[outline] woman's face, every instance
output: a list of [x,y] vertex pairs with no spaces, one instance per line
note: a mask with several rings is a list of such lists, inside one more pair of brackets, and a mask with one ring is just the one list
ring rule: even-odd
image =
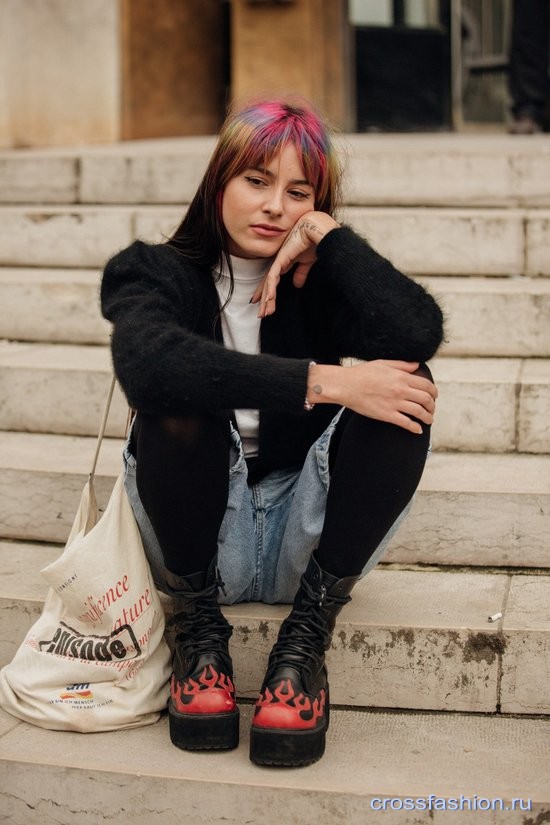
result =
[[315,195],[313,187],[307,180],[295,146],[289,143],[271,161],[266,168],[248,168],[228,182],[223,193],[222,208],[222,220],[228,236],[230,254],[245,258],[266,258],[275,256],[288,233],[302,215],[315,208]]

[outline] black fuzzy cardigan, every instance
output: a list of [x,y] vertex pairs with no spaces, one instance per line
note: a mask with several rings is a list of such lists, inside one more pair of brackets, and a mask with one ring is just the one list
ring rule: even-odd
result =
[[302,289],[293,287],[291,273],[283,276],[277,291],[276,312],[261,322],[261,355],[248,355],[223,347],[217,290],[211,273],[192,263],[169,244],[151,245],[138,240],[107,263],[101,286],[102,313],[113,324],[112,353],[115,372],[132,408],[148,413],[175,416],[204,411],[225,416],[240,408],[260,409],[258,475],[277,468],[300,466],[311,444],[324,430],[337,408],[332,405],[318,405],[310,414],[303,411],[309,361],[336,365],[343,356],[368,360],[382,358],[424,362],[432,357],[442,340],[442,313],[434,299],[420,285],[397,270],[349,227],[342,227],[330,231],[317,246],[317,258]]

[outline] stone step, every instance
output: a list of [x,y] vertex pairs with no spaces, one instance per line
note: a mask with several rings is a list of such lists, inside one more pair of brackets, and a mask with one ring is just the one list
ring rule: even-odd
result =
[[131,208],[75,205],[74,207],[51,206],[35,207],[0,207],[0,264],[8,266],[32,266],[86,268],[102,266],[113,253],[129,244],[135,235],[136,211]]
[[92,735],[47,731],[17,721],[3,712],[0,717],[0,753],[4,789],[2,803],[6,820],[15,825],[92,825],[104,820],[123,825],[174,825],[181,820],[182,805],[189,825],[243,825],[336,825],[369,825],[381,817],[391,825],[447,825],[455,820],[470,825],[484,821],[498,825],[533,825],[546,822],[550,801],[547,767],[550,756],[550,720],[456,714],[332,711],[325,758],[309,768],[290,770],[253,766],[248,759],[248,733],[252,708],[241,707],[241,742],[237,750],[226,753],[196,753],[177,750],[169,743],[167,719],[143,728]]
[[390,545],[385,561],[403,563],[476,566],[549,567],[550,525],[550,456],[517,454],[434,453],[428,461],[410,515],[404,522]]
[[[547,253],[550,236],[550,210],[479,208],[350,207],[345,208],[343,219],[351,224],[399,267],[412,274],[437,275],[489,275],[496,276],[525,275],[531,276],[550,275],[550,263]],[[115,252],[137,237],[157,242],[172,233],[181,219],[183,208],[157,206],[24,206],[0,206],[0,266],[99,267]]]
[[[439,388],[438,414],[433,429],[433,444],[436,449],[478,452],[550,452],[550,425],[547,414],[550,403],[550,360],[437,358],[431,366]],[[111,372],[109,351],[106,347],[2,342],[0,348],[0,430],[6,430],[93,436],[97,432]],[[127,405],[121,392],[117,390],[108,424],[108,436],[123,437],[127,422]]]
[[[0,430],[24,431],[76,435],[97,435],[112,374],[110,353],[108,347],[68,345],[0,342]],[[107,424],[107,436],[123,437],[126,430],[128,411],[128,405],[117,384]]]
[[110,325],[102,318],[99,309],[99,273],[97,269],[89,270],[38,268],[0,268],[0,306],[9,307],[9,312],[0,313],[0,338],[15,340],[63,342],[96,344],[108,342]]
[[[550,701],[545,670],[537,665],[550,655],[550,619],[547,608],[550,595],[550,576],[480,572],[455,572],[396,569],[380,565],[355,587],[352,600],[339,617],[328,658],[332,702],[340,705],[485,712],[550,713]],[[40,613],[47,588],[38,571],[60,554],[60,546],[0,542],[0,667],[10,661],[26,633]],[[254,699],[260,688],[268,655],[288,606],[244,603],[223,609],[234,628],[231,646],[239,697]],[[502,619],[490,623],[489,617],[501,612]],[[168,618],[171,612],[170,599],[164,599]]]
[[[544,136],[471,135],[457,134],[374,135],[356,134],[343,136],[336,141],[343,153],[347,171],[344,192],[346,203],[367,205],[521,205],[550,206],[550,196],[546,183],[550,175],[550,148]],[[7,203],[184,203],[192,199],[214,145],[214,138],[210,136],[124,142],[108,145],[52,149],[0,151],[0,202]]]
[[539,278],[424,277],[419,279],[441,303],[446,316],[446,341],[440,353],[458,356],[550,357],[550,280]]
[[550,453],[550,423],[547,416],[550,405],[550,360],[540,359],[525,360],[504,358],[436,358],[430,365],[439,390],[436,419],[432,429],[433,445],[436,450],[463,450],[471,452],[511,452]]
[[[454,453],[434,453],[429,460],[410,515],[392,541],[386,560],[395,562],[477,566],[550,567],[548,552],[550,540],[550,455]],[[0,538],[61,542],[66,540],[95,450],[95,438],[7,432],[0,432]],[[101,453],[96,487],[100,506],[104,505],[121,466],[121,440],[106,439]]]
[[[71,436],[0,432],[0,537],[17,538],[45,541],[63,542],[67,539],[83,488],[91,468],[97,439]],[[96,492],[100,508],[104,507],[117,476],[122,471],[121,440],[106,438],[101,448],[95,481]]]
[[[445,311],[447,340],[442,349],[442,354],[475,356],[550,357],[550,280],[543,278],[432,277],[419,278],[441,303]],[[15,340],[79,343],[108,343],[109,324],[100,317],[98,296],[100,272],[96,269],[83,270],[65,269],[0,267],[0,305],[9,307],[11,311],[0,316],[0,337]]]

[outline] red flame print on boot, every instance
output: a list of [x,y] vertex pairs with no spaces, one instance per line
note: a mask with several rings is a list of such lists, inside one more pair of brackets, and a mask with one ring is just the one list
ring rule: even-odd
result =
[[171,698],[174,708],[178,713],[195,714],[233,712],[236,707],[234,683],[226,673],[218,673],[210,663],[202,671],[197,680],[190,677],[180,682],[172,674],[171,687]]
[[339,578],[323,570],[312,555],[300,582],[291,611],[282,624],[276,641],[270,653],[267,670],[256,706],[250,733],[250,758],[254,764],[293,767],[309,765],[321,758],[324,752],[330,711],[328,678],[325,662],[325,651],[329,648],[338,613],[350,599],[350,592],[358,577]]
[[165,570],[166,581],[171,591],[177,594],[178,611],[172,620],[176,630],[171,685],[171,695],[168,707],[170,738],[175,746],[185,750],[225,750],[237,747],[239,739],[239,710],[235,701],[235,689],[232,679],[233,672],[228,643],[232,630],[218,603],[219,590],[224,589],[214,556],[207,570],[183,576]]
[[253,723],[255,727],[295,730],[305,730],[315,728],[319,720],[324,714],[326,697],[325,690],[321,689],[317,697],[313,700],[302,692],[297,692],[290,679],[284,679],[272,691],[267,686],[257,701]]

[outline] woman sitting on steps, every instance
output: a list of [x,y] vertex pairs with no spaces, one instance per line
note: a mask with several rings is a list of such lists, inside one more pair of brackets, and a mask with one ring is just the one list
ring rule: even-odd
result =
[[[358,579],[377,563],[392,532],[417,488],[426,461],[437,392],[426,364],[442,341],[442,314],[434,299],[419,285],[398,271],[350,228],[336,222],[340,171],[327,128],[309,104],[269,100],[230,112],[197,193],[174,236],[164,244],[135,243],[108,262],[102,284],[102,313],[113,323],[112,350],[115,371],[131,405],[137,412],[127,448],[127,487],[159,587],[177,600],[177,626],[169,713],[172,743],[183,749],[231,749],[238,744],[239,721],[228,642],[232,632],[218,605],[240,601],[293,602],[269,657],[252,723],[249,755],[256,764],[294,766],[310,764],[323,755],[329,718],[329,693],[325,657],[337,617]],[[362,360],[353,366],[340,366],[344,356]]]

